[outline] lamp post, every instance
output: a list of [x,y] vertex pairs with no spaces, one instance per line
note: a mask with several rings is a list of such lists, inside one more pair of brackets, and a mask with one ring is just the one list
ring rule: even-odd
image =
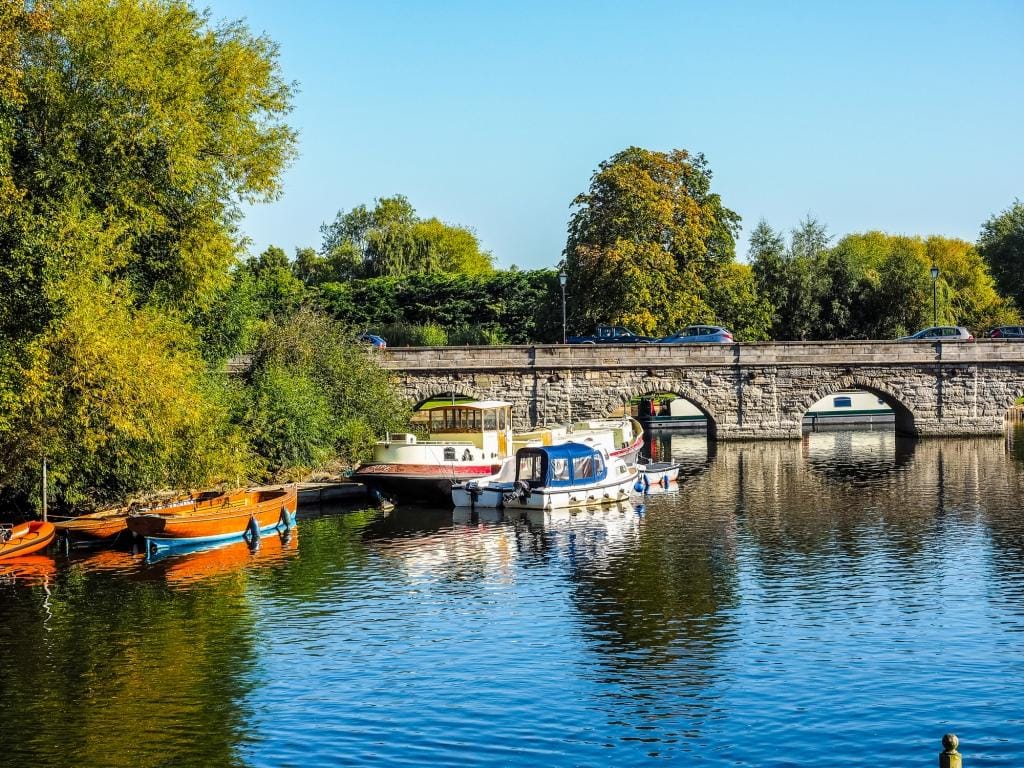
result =
[[937,326],[937,279],[939,275],[939,270],[937,266],[933,265],[930,270],[933,286],[933,326]]
[[562,343],[567,344],[566,325],[566,288],[567,276],[564,271],[560,271],[558,276],[561,289],[562,305]]

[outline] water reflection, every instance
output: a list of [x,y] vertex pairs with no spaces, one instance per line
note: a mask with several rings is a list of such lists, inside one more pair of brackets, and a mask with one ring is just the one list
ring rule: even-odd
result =
[[865,744],[894,765],[932,760],[937,734],[957,729],[972,761],[1013,766],[1019,756],[1019,715],[1024,693],[1024,546],[1022,437],[906,443],[890,432],[815,432],[798,441],[709,444],[693,435],[656,436],[658,450],[693,468],[673,493],[644,498],[642,509],[632,504],[573,513],[505,515],[493,510],[361,510],[301,520],[296,538],[197,553],[152,563],[126,552],[77,553],[0,579],[0,701],[8,733],[36,729],[34,737],[5,750],[4,758],[18,765],[335,765],[339,764],[622,765],[693,761],[713,765],[762,764],[829,765],[837,754],[859,754]]

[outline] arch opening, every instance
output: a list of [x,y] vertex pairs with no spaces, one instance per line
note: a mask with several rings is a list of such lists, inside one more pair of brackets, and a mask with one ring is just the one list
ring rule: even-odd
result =
[[877,388],[854,382],[840,382],[815,394],[803,404],[802,427],[804,433],[840,430],[851,430],[894,431],[900,435],[917,435],[912,412],[894,396]]
[[1017,398],[1015,398],[1006,413],[1006,420],[1005,429],[1008,446],[1014,456],[1024,460],[1024,390],[1022,390]]
[[715,421],[704,406],[681,392],[665,389],[667,390],[648,390],[636,393],[612,411],[612,415],[628,415],[639,421],[646,431],[669,431],[692,434],[713,434],[715,429]]

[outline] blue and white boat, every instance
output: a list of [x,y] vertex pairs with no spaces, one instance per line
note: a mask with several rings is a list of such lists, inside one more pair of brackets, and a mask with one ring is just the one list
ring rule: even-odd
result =
[[630,491],[637,480],[638,472],[636,466],[630,466],[620,457],[610,457],[606,449],[576,442],[567,442],[558,445],[521,448],[515,455],[516,474],[512,489],[504,494],[503,501],[505,510],[538,510],[569,509],[614,504],[628,500]]

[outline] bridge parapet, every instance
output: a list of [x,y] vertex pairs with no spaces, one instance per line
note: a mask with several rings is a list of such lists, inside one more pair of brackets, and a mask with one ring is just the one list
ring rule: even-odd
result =
[[1003,362],[1024,363],[1024,343],[1004,340],[986,340],[977,342],[944,343],[880,341],[784,342],[740,344],[670,344],[425,347],[387,348],[378,359],[383,367],[394,370],[437,369],[455,366],[475,370],[517,368],[530,368],[667,367],[771,365],[910,364],[946,363],[953,364],[989,364]]

